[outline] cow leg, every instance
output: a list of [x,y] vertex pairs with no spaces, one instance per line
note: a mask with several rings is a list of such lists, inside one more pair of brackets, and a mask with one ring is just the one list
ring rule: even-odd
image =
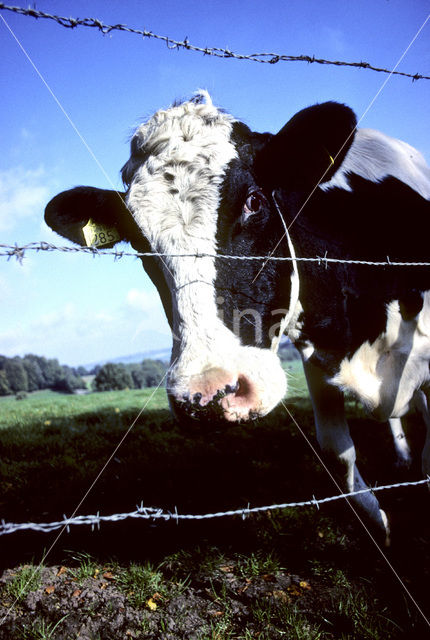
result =
[[[345,415],[343,393],[335,387],[327,383],[325,375],[322,370],[304,359],[304,368],[314,411],[317,438],[323,452],[328,455],[337,473],[342,479],[344,487],[349,492],[356,491],[367,487],[356,466],[356,453]],[[385,541],[388,545],[389,530],[387,518],[385,512],[380,509],[377,499],[370,491],[350,498],[352,505],[366,515],[367,519],[385,536]]]
[[397,466],[403,468],[409,468],[411,464],[411,453],[402,425],[401,418],[390,418],[389,423],[393,439],[394,446],[397,457]]
[[426,437],[422,455],[422,471],[425,476],[430,476],[430,424],[429,401],[429,396],[430,390],[425,392],[420,389],[415,392],[414,397],[414,401],[415,405],[420,412],[426,426]]

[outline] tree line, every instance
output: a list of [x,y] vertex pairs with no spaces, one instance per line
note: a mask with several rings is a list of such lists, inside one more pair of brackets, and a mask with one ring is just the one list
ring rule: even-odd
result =
[[81,375],[86,375],[86,371],[83,367],[73,368],[66,365],[61,365],[57,359],[50,359],[32,354],[28,354],[23,357],[16,356],[11,358],[0,355],[0,395],[16,394],[20,392],[30,392],[44,389],[72,393],[77,389],[87,387]]
[[96,376],[92,384],[93,391],[104,391],[128,389],[138,389],[158,386],[163,380],[165,376],[167,368],[166,364],[159,360],[144,359],[141,363],[125,364],[108,363],[100,367],[96,367],[95,372]]
[[47,389],[64,393],[73,393],[78,389],[88,389],[83,376],[93,375],[92,391],[105,391],[127,389],[137,389],[158,386],[164,378],[167,367],[165,363],[159,360],[144,359],[141,363],[129,364],[108,363],[104,365],[98,365],[88,371],[84,366],[74,367],[61,365],[57,359],[51,359],[31,354],[23,356],[8,357],[0,355],[0,396],[30,392]]
[[279,347],[278,352],[279,357],[282,362],[290,362],[296,360],[300,360],[300,355],[294,346],[290,341],[285,340],[281,343]]

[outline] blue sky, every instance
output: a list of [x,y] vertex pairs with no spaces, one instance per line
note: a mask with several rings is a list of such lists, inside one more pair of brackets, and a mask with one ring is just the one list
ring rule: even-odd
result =
[[[208,89],[217,103],[256,130],[276,131],[300,108],[329,99],[348,103],[361,117],[388,76],[370,71],[302,63],[257,64],[252,62],[213,58],[187,51],[170,50],[163,43],[120,32],[104,35],[90,28],[65,29],[55,23],[0,11],[0,80],[3,98],[0,102],[0,243],[19,244],[42,240],[62,245],[67,243],[48,229],[43,221],[44,205],[58,192],[79,184],[121,188],[119,170],[128,157],[128,140],[135,126],[159,108],[168,106],[175,98],[189,96],[199,88]],[[364,61],[392,69],[430,12],[430,3],[423,0],[295,0],[270,2],[229,0],[156,0],[62,1],[39,0],[31,5],[42,11],[77,17],[96,17],[109,24],[122,23],[202,46],[228,47],[237,53],[269,52],[312,55],[333,60]],[[157,294],[137,260],[128,257],[116,263],[110,258],[56,253],[27,255],[23,265],[0,257],[0,353],[12,356],[31,352],[60,359],[62,363],[81,364],[170,345],[170,334]],[[391,77],[360,125],[380,129],[419,148],[430,161],[430,81]],[[399,66],[399,70],[430,75],[430,21]],[[109,176],[108,180],[79,138],[1,19],[6,21]]]

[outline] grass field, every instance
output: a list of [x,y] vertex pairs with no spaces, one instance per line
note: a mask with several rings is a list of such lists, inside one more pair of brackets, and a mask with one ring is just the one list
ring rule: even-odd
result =
[[[41,568],[36,565],[58,534],[20,533],[1,537],[0,560],[6,571],[0,582],[0,626],[0,638],[77,638],[78,627],[95,640],[135,637],[150,640],[275,640],[279,638],[316,639],[424,638],[422,620],[381,557],[342,504],[334,507],[296,509],[252,516],[187,523],[130,521],[102,525],[100,531],[80,526],[61,536]],[[118,513],[134,510],[139,503],[181,513],[203,513],[333,495],[336,490],[282,406],[257,423],[228,426],[174,422],[168,411],[165,390],[153,390],[110,392],[68,397],[50,392],[37,392],[20,401],[8,397],[0,400],[0,516],[9,522],[52,521],[71,514],[86,495],[78,513]],[[386,498],[398,524],[389,558],[417,600],[426,609],[429,525],[422,517],[424,500],[428,500],[425,491]],[[351,428],[359,450],[361,469],[372,484],[403,480],[395,468],[387,428],[365,420],[360,409],[351,401],[348,405]],[[315,443],[312,413],[299,362],[287,363],[290,383],[289,408],[308,437]],[[117,445],[144,406],[144,411],[118,450]]]
[[31,393],[23,400],[17,401],[14,396],[0,397],[0,428],[11,427],[30,427],[43,424],[47,421],[65,417],[75,418],[84,414],[96,413],[100,411],[115,415],[127,409],[127,412],[136,411],[136,414],[147,404],[149,410],[167,409],[168,405],[165,390],[162,388],[155,391],[151,389],[118,391],[95,393],[91,393],[87,395],[75,395],[61,394],[48,390]]

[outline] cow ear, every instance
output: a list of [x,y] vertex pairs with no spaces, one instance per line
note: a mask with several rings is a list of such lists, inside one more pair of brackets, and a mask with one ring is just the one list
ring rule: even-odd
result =
[[256,163],[256,172],[268,186],[273,188],[280,187],[292,188],[298,190],[313,188],[317,183],[328,181],[341,165],[354,137],[356,125],[356,116],[348,106],[334,102],[327,102],[309,107],[295,114],[279,132],[273,136],[257,156]]
[[78,187],[60,193],[49,202],[45,210],[45,221],[51,228],[59,234],[77,244],[85,246],[102,246],[108,248],[114,246],[117,242],[127,239],[127,221],[131,217],[124,202],[125,194],[120,192],[100,189],[92,187]]

